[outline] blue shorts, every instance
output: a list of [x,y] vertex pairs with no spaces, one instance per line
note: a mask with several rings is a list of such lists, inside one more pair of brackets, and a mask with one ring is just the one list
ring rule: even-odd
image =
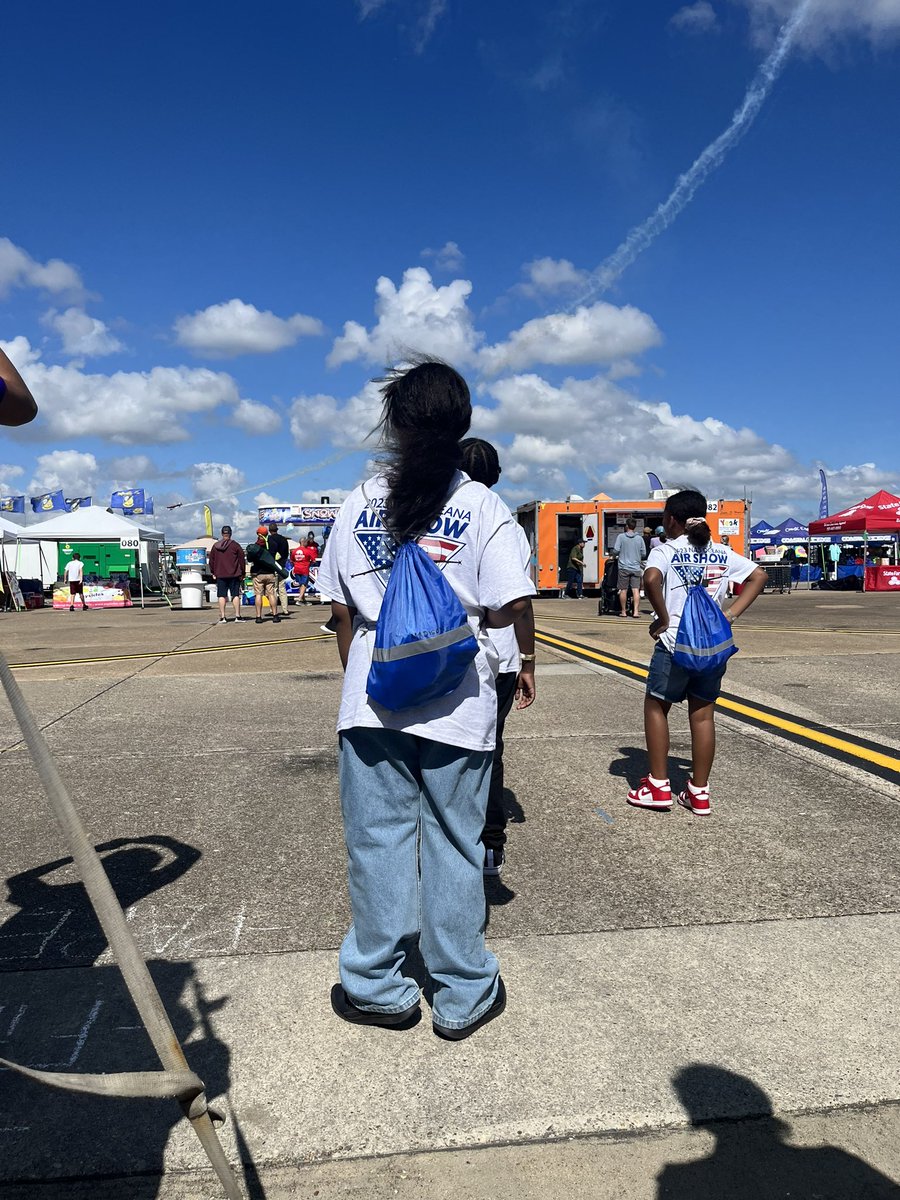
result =
[[237,577],[221,577],[216,579],[217,598],[234,599],[242,593],[243,577],[239,576]]
[[688,695],[706,703],[715,703],[719,696],[725,667],[709,673],[689,671],[675,663],[671,652],[658,643],[651,658],[646,690],[648,695],[668,703],[682,703]]

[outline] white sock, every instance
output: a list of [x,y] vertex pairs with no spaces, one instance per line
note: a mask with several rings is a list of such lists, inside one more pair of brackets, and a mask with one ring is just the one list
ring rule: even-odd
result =
[[648,777],[650,783],[657,788],[666,788],[670,786],[670,782],[668,778],[662,780],[654,778],[651,774]]
[[688,781],[688,786],[691,792],[696,795],[701,795],[708,792],[708,785],[702,786],[695,785],[692,781]]

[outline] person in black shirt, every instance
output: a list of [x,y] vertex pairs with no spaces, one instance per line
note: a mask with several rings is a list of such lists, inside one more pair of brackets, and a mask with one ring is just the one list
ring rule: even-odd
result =
[[[277,563],[286,571],[290,571],[289,560],[289,544],[286,538],[278,533],[278,524],[271,520],[268,525],[267,547]],[[276,604],[273,616],[278,616],[277,606],[280,602],[284,617],[289,616],[288,607],[288,601],[285,575],[278,578],[276,582]]]

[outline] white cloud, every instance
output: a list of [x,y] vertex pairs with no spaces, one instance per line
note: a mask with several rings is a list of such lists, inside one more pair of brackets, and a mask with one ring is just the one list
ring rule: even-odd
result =
[[0,298],[6,295],[14,288],[21,287],[38,289],[56,295],[70,295],[73,299],[85,296],[84,284],[76,267],[60,259],[51,259],[44,263],[40,263],[6,237],[0,237]]
[[260,311],[253,305],[234,297],[228,301],[210,306],[193,314],[179,317],[174,324],[176,341],[196,354],[212,357],[232,357],[243,354],[269,354],[295,344],[300,337],[322,335],[325,329],[318,319],[298,313],[286,318],[279,317],[270,311]]
[[377,383],[367,382],[361,391],[342,404],[333,396],[322,394],[295,397],[291,407],[290,429],[296,445],[302,449],[326,440],[337,447],[349,449],[363,448],[368,436],[381,419],[382,397]]
[[60,449],[37,457],[34,473],[28,489],[30,494],[61,490],[68,495],[92,495],[99,481],[99,469],[97,459],[93,454],[80,452],[72,449]]
[[480,357],[482,367],[489,375],[508,370],[519,370],[536,363],[555,365],[587,365],[615,361],[641,352],[662,342],[661,334],[651,317],[633,306],[620,307],[601,301],[588,307],[580,306],[572,313],[555,313],[531,320],[510,335],[507,341],[484,349]]
[[237,405],[240,399],[237,384],[230,375],[205,368],[157,367],[145,372],[119,372],[109,375],[86,373],[74,365],[48,366],[41,361],[40,355],[24,337],[2,344],[39,402],[39,419],[18,433],[21,440],[58,440],[91,436],[122,446],[141,442],[156,444],[182,441],[191,437],[184,420],[191,414],[211,412],[222,405]]
[[689,4],[680,9],[670,18],[669,26],[679,31],[694,34],[711,32],[718,28],[718,21],[716,13],[709,0],[696,0],[696,3]]
[[527,278],[525,283],[520,286],[520,290],[529,295],[560,293],[572,289],[584,289],[590,281],[590,273],[577,268],[567,259],[555,259],[551,257],[542,257],[529,262],[522,268]]
[[267,405],[246,399],[241,399],[231,415],[230,422],[250,435],[263,435],[275,433],[279,430],[282,424],[282,417],[276,410]]
[[420,266],[406,269],[399,289],[390,278],[383,276],[377,280],[375,311],[378,319],[371,331],[355,321],[345,322],[343,334],[335,340],[327,361],[331,367],[358,360],[384,365],[402,358],[404,354],[417,351],[435,355],[459,367],[473,362],[482,335],[475,331],[467,302],[473,288],[470,281],[459,278],[444,286],[435,287],[428,271]]
[[448,241],[438,249],[426,248],[421,251],[421,258],[433,260],[436,268],[444,272],[455,273],[463,268],[465,261],[465,256],[456,241]]
[[414,46],[417,53],[422,53],[430,40],[440,20],[447,8],[448,0],[428,0],[425,9],[417,23],[414,34]]
[[[416,0],[414,10],[418,14],[412,28],[412,40],[416,53],[422,53],[434,32],[437,25],[447,8],[449,0]],[[357,0],[357,7],[362,21],[386,6],[389,0]]]
[[[895,40],[900,36],[900,4],[895,0],[814,0],[797,36],[798,43],[806,48],[819,49],[836,37],[858,34],[874,43]],[[741,0],[750,11],[757,39],[765,41],[770,38],[775,25],[784,22],[797,8],[797,0]]]
[[155,480],[172,476],[172,472],[161,471],[154,459],[144,454],[116,456],[106,461],[101,465],[106,477],[120,486],[139,486],[145,481]]
[[25,473],[24,468],[18,465],[0,463],[0,495],[21,494],[21,478]]
[[100,357],[119,352],[124,349],[123,345],[110,331],[108,327],[102,320],[90,316],[83,308],[74,306],[61,312],[51,308],[41,320],[44,324],[58,333],[62,340],[64,352],[73,357]]
[[[595,490],[626,498],[642,497],[649,490],[645,472],[652,469],[670,486],[688,482],[714,497],[738,498],[752,492],[756,514],[781,518],[792,511],[802,520],[814,515],[818,499],[817,463],[809,464],[748,428],[736,428],[713,416],[701,418],[674,413],[669,405],[642,400],[621,389],[603,375],[587,380],[569,379],[557,387],[533,373],[500,379],[484,391],[494,405],[479,404],[474,411],[473,432],[499,444],[505,482],[516,486],[507,493],[514,499],[561,497],[584,486],[579,472],[585,473]],[[900,488],[900,473],[862,464],[827,470],[833,510],[881,487],[896,491]]]
[[[241,469],[231,464],[216,462],[199,462],[192,467],[189,472],[193,494],[196,500],[209,501],[214,509],[216,504],[223,510],[238,508],[238,493],[242,491],[246,484],[246,477]],[[224,518],[230,520],[230,514]]]

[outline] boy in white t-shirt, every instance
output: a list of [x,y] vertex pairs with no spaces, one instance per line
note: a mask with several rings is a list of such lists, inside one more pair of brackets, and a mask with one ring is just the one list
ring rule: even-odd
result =
[[644,708],[644,721],[650,772],[628,794],[628,803],[636,807],[671,810],[672,797],[667,764],[669,745],[668,713],[673,703],[688,701],[692,754],[692,774],[684,791],[677,797],[678,803],[698,816],[710,813],[709,776],[715,753],[714,709],[726,667],[709,673],[686,670],[673,660],[677,632],[689,588],[701,582],[715,602],[721,605],[731,581],[744,584],[741,594],[725,615],[732,624],[762,591],[767,579],[765,571],[727,546],[714,543],[706,520],[707,502],[701,493],[687,489],[667,499],[663,517],[666,542],[650,550],[644,575],[644,589],[656,615],[648,632],[658,642],[650,664]]
[[86,611],[88,607],[84,598],[83,583],[84,565],[78,552],[74,552],[71,559],[64,569],[64,580],[69,583],[70,599],[69,611],[74,611],[75,606],[74,602],[76,597],[80,597],[82,610]]

